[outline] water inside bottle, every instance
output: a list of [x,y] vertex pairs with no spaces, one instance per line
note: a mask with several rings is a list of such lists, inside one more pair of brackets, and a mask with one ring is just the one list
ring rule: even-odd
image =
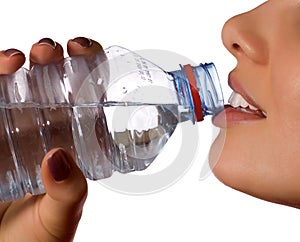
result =
[[24,195],[21,184],[18,182],[19,176],[16,170],[15,155],[11,150],[11,140],[9,136],[8,138],[7,131],[8,126],[6,117],[6,113],[5,109],[1,108],[0,111],[0,119],[7,122],[0,122],[0,145],[1,149],[0,156],[1,163],[0,182],[0,195],[2,201],[7,201],[11,199],[17,199],[23,197]]
[[178,105],[173,104],[161,105],[142,104],[140,103],[124,103],[108,102],[101,105],[81,106],[74,107],[75,127],[73,123],[73,134],[79,157],[85,161],[81,164],[86,171],[85,175],[91,179],[99,179],[110,176],[114,170],[124,173],[146,169],[160,152],[167,141],[174,131],[181,116],[179,114],[181,110]]
[[29,192],[33,194],[39,194],[44,191],[44,189],[41,181],[40,170],[40,164],[43,157],[45,148],[40,133],[40,126],[36,119],[36,110],[32,105],[28,104],[21,107],[11,105],[1,109],[1,121],[4,125],[1,132],[1,141],[0,145],[1,149],[1,154],[2,167],[1,180],[6,180],[2,185],[1,189],[2,197],[6,197],[8,196],[17,199],[23,196],[25,192]]
[[179,112],[178,105],[174,105],[170,104],[166,105],[157,105],[134,103],[105,103],[103,109],[106,119],[107,127],[113,150],[115,155],[115,161],[114,165],[116,170],[125,173],[132,171],[143,170],[148,167],[160,152],[174,131],[178,123]]
[[72,126],[73,112],[71,107],[66,105],[57,105],[54,107],[47,106],[41,107],[37,109],[40,126],[41,127],[42,137],[45,143],[45,147],[46,151],[50,150],[57,147],[63,147],[76,159],[76,152],[73,139],[72,130]]
[[161,105],[134,103],[116,103],[112,102],[100,105],[82,106],[71,107],[67,106],[47,107],[22,106],[22,108],[13,106],[2,108],[0,114],[2,119],[8,123],[2,122],[0,129],[1,160],[5,161],[2,165],[2,171],[0,175],[2,200],[20,199],[27,192],[34,194],[44,193],[40,171],[41,162],[46,152],[55,147],[64,147],[72,154],[87,177],[94,180],[109,177],[115,171],[126,173],[147,168],[160,152],[180,121],[180,106],[173,104]]

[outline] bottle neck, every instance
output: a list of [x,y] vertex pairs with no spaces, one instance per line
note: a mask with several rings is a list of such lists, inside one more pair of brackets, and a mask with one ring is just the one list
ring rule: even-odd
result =
[[217,71],[213,63],[206,64],[202,64],[195,66],[187,65],[181,66],[181,70],[176,71],[172,72],[174,75],[178,76],[183,80],[184,80],[188,83],[189,91],[191,98],[190,97],[193,111],[194,109],[195,119],[197,122],[203,120],[205,116],[209,115],[213,115],[221,111],[224,107],[224,102],[223,95]]

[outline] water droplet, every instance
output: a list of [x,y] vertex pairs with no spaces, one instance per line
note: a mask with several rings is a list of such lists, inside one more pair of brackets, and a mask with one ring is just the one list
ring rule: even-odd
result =
[[101,85],[103,83],[103,79],[99,77],[97,81],[97,85]]

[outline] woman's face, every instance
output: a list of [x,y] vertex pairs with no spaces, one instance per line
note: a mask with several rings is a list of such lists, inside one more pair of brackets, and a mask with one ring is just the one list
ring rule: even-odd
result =
[[227,107],[224,111],[214,118],[214,124],[222,128],[221,132],[211,149],[211,162],[213,163],[217,160],[214,170],[215,175],[226,184],[234,188],[258,197],[271,201],[296,206],[300,205],[300,0],[270,0],[249,12],[233,17],[225,23],[222,34],[224,44],[237,60],[237,65],[229,75],[229,84],[234,91],[242,96],[253,107],[242,108],[237,106],[248,106],[241,97],[235,94],[230,103],[236,108]]

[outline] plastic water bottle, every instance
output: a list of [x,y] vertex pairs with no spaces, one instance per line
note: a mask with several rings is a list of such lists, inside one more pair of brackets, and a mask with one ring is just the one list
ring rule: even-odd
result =
[[84,174],[87,178],[95,180],[110,177],[114,171],[125,173],[146,169],[163,148],[179,122],[190,121],[195,122],[203,120],[204,116],[216,113],[223,108],[223,97],[216,69],[212,63],[193,67],[189,65],[183,66],[178,66],[178,70],[167,72],[139,55],[118,46],[113,46],[105,50],[105,55],[96,55],[91,58],[80,56],[65,59],[61,64],[36,65],[29,71],[23,68],[11,75],[0,76],[0,185],[0,201],[9,201],[22,198],[27,192],[33,194],[41,194],[45,192],[41,179],[40,168],[43,156],[51,149],[55,147],[63,147],[71,153]]

